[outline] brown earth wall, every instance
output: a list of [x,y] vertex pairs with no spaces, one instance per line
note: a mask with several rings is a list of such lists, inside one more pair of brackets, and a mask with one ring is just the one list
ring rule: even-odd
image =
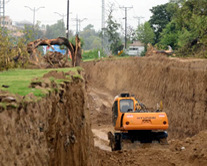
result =
[[88,83],[92,87],[104,90],[114,95],[116,95],[126,91],[136,95],[137,98],[149,108],[156,109],[158,103],[162,100],[165,112],[167,113],[169,120],[169,138],[183,138],[197,134],[199,131],[207,129],[207,60],[196,60],[174,59],[156,56],[158,57],[121,59],[101,60],[94,62],[86,62],[82,64],[85,70]]
[[72,83],[64,83],[61,91],[51,93],[44,98],[37,102],[25,102],[17,108],[10,107],[5,110],[1,107],[0,112],[0,166],[12,166],[16,165],[21,166],[41,165],[60,166],[71,165],[76,166],[83,165],[81,166],[93,165],[92,155],[93,147],[93,138],[90,126],[90,122],[89,111],[86,106],[85,82],[79,79],[74,79]]

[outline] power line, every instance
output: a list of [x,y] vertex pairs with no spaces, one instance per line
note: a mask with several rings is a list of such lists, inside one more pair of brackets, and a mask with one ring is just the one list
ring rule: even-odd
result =
[[140,20],[144,18],[145,17],[139,16],[134,16],[134,18],[138,19],[138,27],[140,24]]
[[132,8],[134,7],[120,7],[120,8],[125,10],[125,19],[124,17],[125,21],[125,48],[126,50],[127,42],[127,10],[131,9]]
[[76,34],[79,34],[81,25],[81,22],[87,19],[88,18],[78,19],[78,15],[76,15],[76,18],[73,18],[73,21],[76,21]]

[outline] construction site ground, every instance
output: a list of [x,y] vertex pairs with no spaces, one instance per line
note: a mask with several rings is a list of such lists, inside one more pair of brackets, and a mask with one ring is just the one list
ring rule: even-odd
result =
[[[199,59],[183,59],[162,57],[158,57],[140,58],[136,58],[117,60],[90,62],[83,65],[85,69],[88,86],[87,90],[92,126],[92,131],[94,136],[95,152],[99,161],[97,165],[109,166],[121,165],[134,166],[183,166],[202,166],[207,165],[207,61]],[[136,96],[151,109],[156,109],[156,105],[161,100],[163,101],[164,109],[168,114],[170,127],[168,133],[170,134],[168,139],[169,145],[150,144],[146,144],[135,146],[131,149],[113,152],[111,150],[107,136],[107,131],[113,131],[111,113],[111,109],[114,97],[123,91],[128,91]]]
[[[53,81],[49,85],[55,90],[47,93],[46,97],[39,100],[35,100],[30,96],[24,96],[23,100],[28,99],[28,102],[24,102],[18,106],[12,105],[6,109],[0,107],[0,166],[12,165],[40,165],[63,166],[67,165],[76,166],[155,166],[207,166],[207,60],[197,59],[189,59],[169,58],[157,55],[153,57],[142,57],[122,58],[118,59],[112,58],[81,63],[81,67],[85,69],[79,73],[84,79],[74,76],[70,73],[72,82],[64,81],[58,87]],[[108,132],[113,130],[111,114],[111,107],[115,96],[123,92],[128,92],[134,95],[151,110],[156,110],[158,102],[162,101],[164,109],[168,116],[169,121],[168,138],[169,145],[149,144],[138,145],[131,149],[112,152],[107,137]],[[56,78],[57,73],[52,72],[43,76],[48,78],[52,77]],[[5,98],[4,94],[0,91],[0,97]],[[41,83],[38,88],[46,88]],[[66,73],[62,73],[64,77]]]

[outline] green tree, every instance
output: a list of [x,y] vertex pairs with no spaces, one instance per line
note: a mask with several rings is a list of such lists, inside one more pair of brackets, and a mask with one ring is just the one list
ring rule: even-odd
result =
[[25,40],[26,43],[25,44],[30,42],[35,40],[34,35],[33,27],[31,26],[25,26],[23,30],[23,32]]
[[65,25],[63,21],[64,20],[58,20],[56,24],[51,25],[47,25],[46,27],[46,31],[45,36],[46,38],[51,39],[59,37],[65,37],[65,32],[66,28],[65,30]]
[[183,56],[191,54],[195,55],[198,54],[202,56],[203,57],[207,57],[207,51],[205,51],[207,46],[207,5],[206,0],[187,0],[189,1],[181,0],[171,0],[168,6],[167,10],[172,12],[173,14],[172,21],[164,28],[160,34],[161,36],[160,44],[164,45],[162,46],[170,45],[175,49],[179,48],[179,52]]
[[166,49],[169,44],[173,49],[177,49],[178,47],[178,39],[180,35],[180,30],[176,27],[176,23],[175,21],[171,21],[163,30],[161,33],[161,38],[159,44],[160,44]]
[[120,50],[120,49],[122,45],[122,44],[119,33],[118,34],[119,27],[120,29],[120,25],[121,24],[117,23],[117,21],[113,19],[112,12],[113,14],[112,4],[109,11],[109,13],[106,23],[107,24],[105,32],[106,32],[106,36],[108,37],[108,40],[110,44],[110,50],[111,50],[113,54],[117,55]]
[[87,25],[85,28],[84,27],[82,32],[80,32],[80,36],[84,39],[85,43],[85,45],[83,47],[84,50],[91,50],[97,48],[98,44],[100,47],[98,48],[101,48],[101,43],[99,35],[99,33],[95,31],[94,26],[91,24]]
[[0,29],[0,71],[5,70],[7,70],[11,68],[23,67],[27,67],[26,66],[28,62],[28,55],[27,50],[25,46],[25,40],[24,36],[20,38],[15,38],[17,39],[10,37],[12,36],[9,31],[6,32],[1,29],[1,26]]
[[160,34],[162,31],[171,20],[173,15],[174,10],[169,10],[168,8],[168,4],[170,3],[165,3],[167,4],[160,5],[153,7],[149,10],[152,12],[152,16],[150,18],[149,22],[151,26],[152,27],[153,27],[155,35],[155,41],[153,42],[158,43],[160,39]]
[[137,37],[135,38],[145,44],[145,48],[146,47],[148,43],[153,43],[154,41],[154,39],[155,35],[153,30],[150,26],[149,22],[145,22],[144,24],[140,24],[137,29],[136,31],[136,35]]
[[179,39],[180,46],[183,46],[189,43],[193,44],[196,41],[204,42],[206,40],[207,36],[207,5],[206,0],[198,0],[200,1],[194,0],[189,0],[185,2],[179,10],[178,12],[179,18],[178,16],[174,19],[177,23],[177,25],[183,33],[181,34],[184,34],[180,36]]

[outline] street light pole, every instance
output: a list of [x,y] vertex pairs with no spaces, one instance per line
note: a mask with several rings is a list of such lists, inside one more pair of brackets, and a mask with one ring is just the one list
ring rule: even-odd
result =
[[[42,8],[46,8],[44,7],[40,7],[36,9],[34,6],[34,9],[33,9],[28,6],[24,6],[25,8],[29,8],[32,12],[33,10],[33,34],[34,32],[35,27],[34,29],[35,25],[35,12]],[[34,37],[35,39],[35,35],[34,33]]]
[[64,21],[64,17],[68,14],[61,14],[57,12],[55,12],[53,13],[60,15],[58,16],[62,17],[63,23]]
[[64,17],[68,14],[61,14],[57,12],[53,12],[56,14],[57,14],[62,17],[63,27],[62,25],[63,30],[62,28],[63,32],[64,30],[63,35],[65,32],[64,21]]

